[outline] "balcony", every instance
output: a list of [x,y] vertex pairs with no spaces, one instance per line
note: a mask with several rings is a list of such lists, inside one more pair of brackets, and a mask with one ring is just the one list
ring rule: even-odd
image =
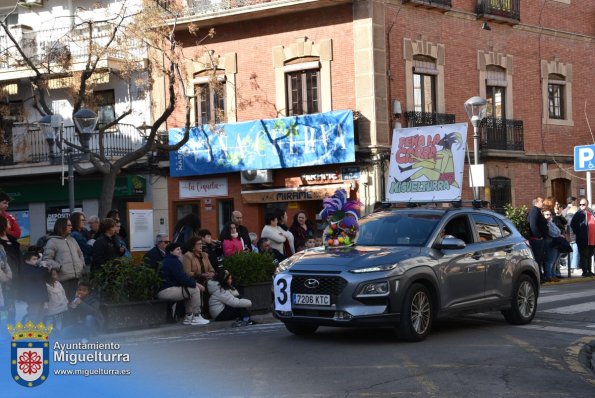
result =
[[407,121],[407,127],[416,127],[438,125],[447,124],[451,124],[455,123],[455,114],[446,114],[425,112],[421,112],[409,111],[404,114]]
[[479,129],[480,141],[480,150],[524,151],[524,144],[523,121],[519,120],[512,120],[496,118],[485,118],[480,125]]
[[[27,57],[36,65],[43,65],[42,70],[58,74],[66,72],[58,66],[67,59],[72,65],[71,71],[82,70],[89,53],[89,38],[92,34],[94,48],[103,48],[105,52],[99,64],[100,68],[118,68],[119,62],[133,59],[140,61],[146,58],[146,50],[143,44],[123,35],[117,38],[117,45],[107,48],[114,27],[108,24],[94,24],[91,34],[87,25],[74,28],[67,27],[35,31],[26,25],[16,25],[12,27],[11,32]],[[0,80],[13,80],[34,75],[6,35],[0,35],[0,48],[7,48],[6,53],[0,59]]]
[[506,22],[515,24],[520,22],[520,0],[477,0],[476,11],[478,16],[497,21]]
[[[180,26],[193,21],[208,20],[211,25],[223,23],[237,22],[259,18],[278,16],[286,15],[292,13],[309,10],[320,9],[326,7],[352,3],[354,0],[182,0],[186,5],[182,15],[175,21]],[[162,5],[163,1],[156,0],[157,4],[163,8],[168,9]]]
[[417,6],[421,6],[429,8],[439,8],[448,10],[451,9],[451,0],[401,0],[401,4],[409,3]]
[[[29,165],[36,163],[56,163],[62,156],[61,149],[54,145],[54,153],[52,154],[47,140],[37,123],[16,123],[6,129],[6,135],[4,142],[10,150],[0,154],[0,166],[23,164]],[[105,133],[103,143],[106,158],[115,158],[123,156],[141,147],[143,143],[139,130],[134,126],[126,124],[118,124]],[[75,126],[65,126],[63,132],[65,140],[79,144],[79,140],[75,136]],[[90,141],[90,151],[99,153],[98,133],[94,133]],[[73,148],[71,153],[76,156],[82,153]]]

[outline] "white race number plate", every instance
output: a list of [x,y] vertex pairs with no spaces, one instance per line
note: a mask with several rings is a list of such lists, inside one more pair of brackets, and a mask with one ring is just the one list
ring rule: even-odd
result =
[[293,304],[300,305],[312,305],[329,306],[331,305],[330,300],[330,295],[303,294],[293,294]]

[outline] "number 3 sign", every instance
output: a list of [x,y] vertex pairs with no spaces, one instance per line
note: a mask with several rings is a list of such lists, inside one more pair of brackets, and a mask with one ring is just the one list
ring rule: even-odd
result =
[[274,287],[274,302],[276,311],[291,311],[291,294],[290,290],[292,275],[284,274],[278,274],[275,278],[273,283]]

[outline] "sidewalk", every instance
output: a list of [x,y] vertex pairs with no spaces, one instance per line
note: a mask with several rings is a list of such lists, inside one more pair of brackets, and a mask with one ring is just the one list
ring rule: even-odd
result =
[[564,284],[591,281],[595,280],[595,276],[587,277],[581,277],[582,272],[579,268],[572,271],[570,277],[568,274],[568,269],[562,266],[560,270],[563,277],[559,282],[548,282],[541,284],[543,285],[552,286],[550,285]]
[[[132,341],[139,339],[150,337],[169,337],[180,336],[191,333],[202,332],[208,332],[231,328],[234,321],[212,321],[207,325],[196,326],[186,325],[179,323],[170,323],[161,325],[153,328],[122,331],[111,333],[101,333],[98,340],[116,340],[120,342],[127,341]],[[271,313],[252,315],[251,319],[259,324],[263,324],[278,323],[279,321],[275,319]],[[244,326],[240,328],[249,328],[253,326]]]

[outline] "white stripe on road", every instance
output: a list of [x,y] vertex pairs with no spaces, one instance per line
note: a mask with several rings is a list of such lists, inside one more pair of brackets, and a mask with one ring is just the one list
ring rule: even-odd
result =
[[566,300],[584,297],[595,296],[595,291],[586,291],[582,292],[563,294],[551,295],[541,296],[537,299],[539,304],[543,304],[556,301]]
[[517,327],[528,329],[543,331],[559,333],[563,333],[580,335],[587,336],[595,336],[595,330],[587,330],[581,329],[567,328],[552,326],[542,326],[535,324],[530,324],[528,325],[522,325]]
[[595,302],[588,302],[574,305],[564,306],[546,310],[542,310],[541,312],[561,314],[575,314],[595,310]]

